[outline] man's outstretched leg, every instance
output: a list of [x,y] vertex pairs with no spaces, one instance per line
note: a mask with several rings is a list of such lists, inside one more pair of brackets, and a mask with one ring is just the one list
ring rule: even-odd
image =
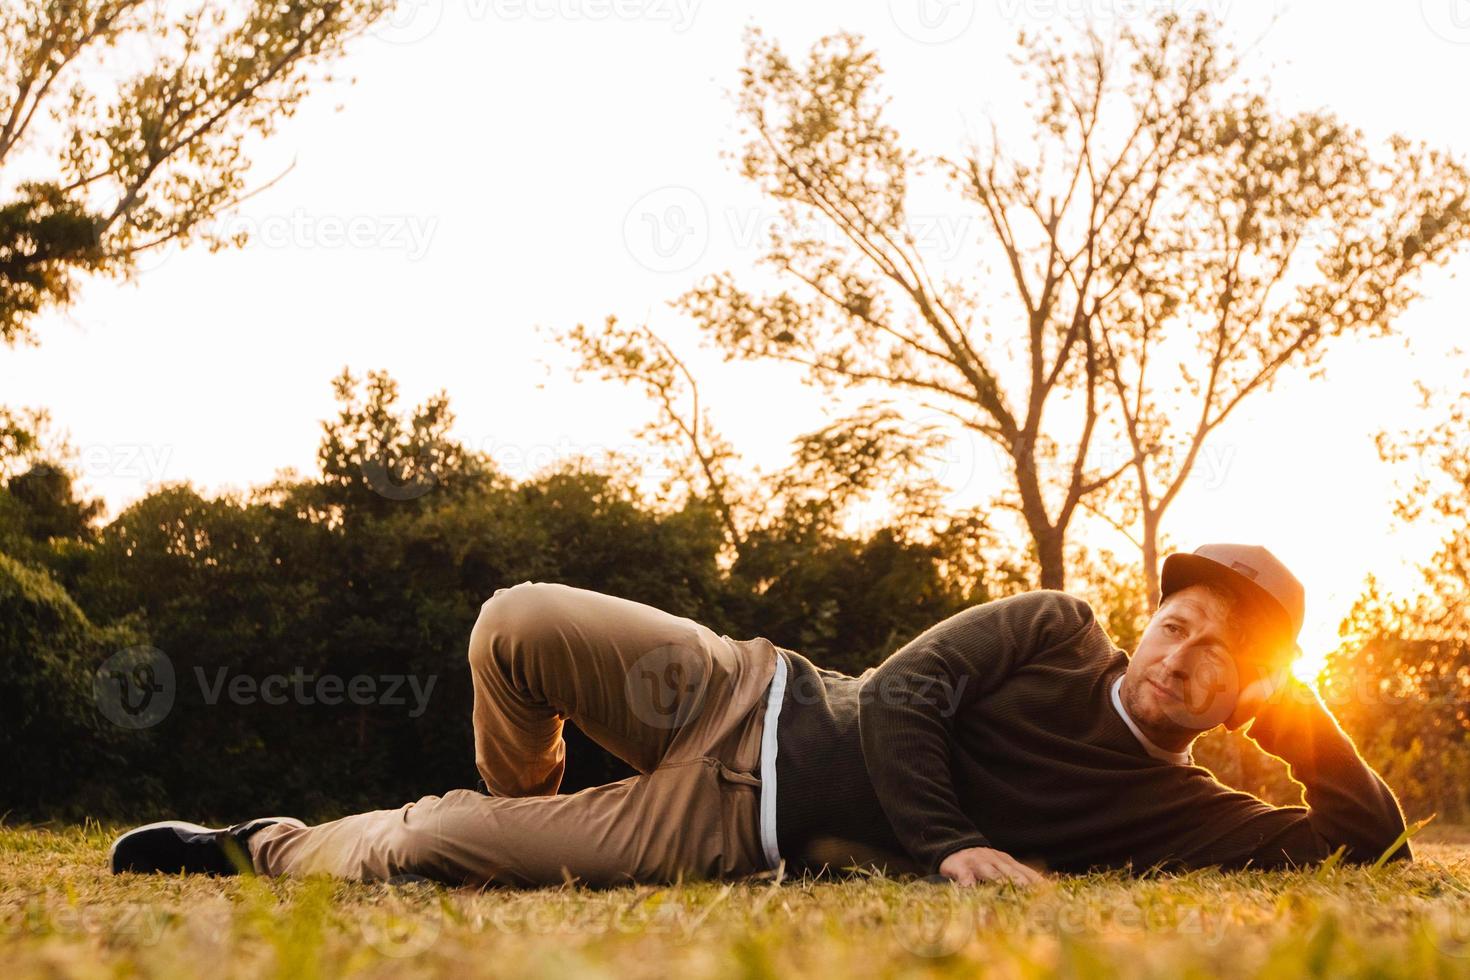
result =
[[[476,760],[491,797],[463,790],[310,828],[288,822],[232,829],[261,874],[321,873],[369,879],[415,874],[447,881],[527,885],[557,883],[571,875],[589,884],[748,874],[764,867],[758,827],[760,741],[765,691],[775,670],[775,648],[765,639],[737,641],[655,608],[586,590],[548,583],[527,583],[499,591],[483,606],[470,641],[470,661],[475,687]],[[565,764],[561,728],[566,717],[639,771],[639,776],[565,796],[554,796]]]

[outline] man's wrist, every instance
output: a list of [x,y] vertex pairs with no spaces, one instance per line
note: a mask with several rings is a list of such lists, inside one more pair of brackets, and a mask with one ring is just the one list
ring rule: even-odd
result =
[[1314,689],[1309,685],[1294,677],[1288,677],[1285,683],[1265,701],[1246,730],[1247,735],[1270,753],[1288,730],[1313,722],[1316,717],[1325,713],[1325,707]]

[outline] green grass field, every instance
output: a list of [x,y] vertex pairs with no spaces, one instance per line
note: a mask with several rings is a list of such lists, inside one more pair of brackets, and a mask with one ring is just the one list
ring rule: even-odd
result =
[[111,828],[0,828],[0,977],[242,976],[617,977],[895,976],[1108,977],[1470,976],[1470,830],[1430,826],[1415,838],[1418,862],[1381,869],[1326,867],[1303,873],[1223,874],[1208,872],[1135,880],[1113,875],[1058,879],[1027,892],[1000,885],[966,889],[878,878],[823,882],[762,880],[594,891],[570,887],[521,892],[453,890],[422,883],[362,885],[320,880],[111,877],[104,864]]

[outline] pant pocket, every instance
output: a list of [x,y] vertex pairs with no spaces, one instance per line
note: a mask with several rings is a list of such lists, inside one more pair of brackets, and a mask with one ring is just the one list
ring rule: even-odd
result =
[[733,769],[717,759],[710,759],[718,783],[722,849],[720,874],[727,877],[741,877],[766,870],[766,864],[760,831],[760,802],[762,782],[758,775]]

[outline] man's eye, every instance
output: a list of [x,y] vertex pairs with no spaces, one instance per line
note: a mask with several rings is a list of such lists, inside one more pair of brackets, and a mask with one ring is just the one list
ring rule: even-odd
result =
[[1177,624],[1170,622],[1164,624],[1165,631],[1171,635],[1177,635],[1182,633],[1183,631]]

